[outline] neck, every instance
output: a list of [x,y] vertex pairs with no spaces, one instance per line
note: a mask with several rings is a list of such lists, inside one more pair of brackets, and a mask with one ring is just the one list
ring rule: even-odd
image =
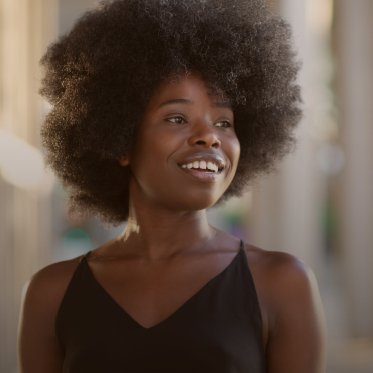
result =
[[158,208],[153,211],[149,206],[139,208],[130,203],[129,219],[126,227],[123,233],[119,238],[122,247],[129,251],[134,250],[145,259],[150,260],[164,259],[169,258],[183,251],[192,251],[205,246],[207,241],[211,239],[216,234],[216,230],[210,226],[207,220],[206,210],[182,212],[178,211],[162,210]]

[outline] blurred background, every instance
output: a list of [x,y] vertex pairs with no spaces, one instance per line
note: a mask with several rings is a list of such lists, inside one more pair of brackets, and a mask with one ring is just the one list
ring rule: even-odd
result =
[[[271,7],[292,24],[295,47],[303,64],[300,80],[304,99],[304,117],[297,133],[298,143],[296,151],[286,158],[274,173],[260,179],[246,195],[209,212],[211,222],[263,248],[290,252],[309,264],[317,275],[325,309],[328,332],[328,373],[373,373],[373,122],[373,0],[268,0]],[[32,274],[46,264],[80,255],[119,233],[124,227],[110,228],[93,219],[81,220],[67,216],[66,196],[60,184],[44,166],[40,145],[39,130],[49,105],[37,95],[41,75],[38,62],[50,42],[69,29],[83,12],[98,4],[92,0],[0,0],[0,373],[17,373],[16,340],[21,297],[25,285]]]

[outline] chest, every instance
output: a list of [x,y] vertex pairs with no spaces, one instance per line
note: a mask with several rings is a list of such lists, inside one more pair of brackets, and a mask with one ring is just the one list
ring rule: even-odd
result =
[[100,288],[125,312],[135,321],[144,328],[150,328],[166,320],[185,305],[199,295],[210,283],[214,282],[228,270],[234,259],[234,255],[226,255],[220,257],[192,258],[188,260],[154,264],[150,265],[135,261],[106,263],[92,262],[88,263],[90,275]]
[[[56,332],[65,352],[63,372],[137,372],[141,373],[158,372],[189,372],[239,373],[250,372],[261,373],[265,371],[265,357],[262,346],[260,313],[250,280],[247,264],[242,262],[243,257],[237,256],[230,262],[210,267],[203,277],[197,264],[162,268],[148,269],[148,276],[142,276],[140,271],[126,272],[120,276],[109,276],[94,266],[90,267],[87,263],[82,263],[72,281],[63,300],[56,322]],[[110,271],[117,270],[111,266]],[[205,267],[205,262],[199,264]]]

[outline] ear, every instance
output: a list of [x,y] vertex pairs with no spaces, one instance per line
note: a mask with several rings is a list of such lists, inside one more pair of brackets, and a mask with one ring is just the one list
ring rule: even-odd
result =
[[122,155],[118,160],[119,164],[124,167],[129,165],[129,159],[128,155]]

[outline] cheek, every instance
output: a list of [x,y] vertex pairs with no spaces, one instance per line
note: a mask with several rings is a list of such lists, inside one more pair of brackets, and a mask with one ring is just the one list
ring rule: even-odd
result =
[[168,159],[170,151],[167,147],[168,143],[158,136],[147,136],[141,140],[133,150],[130,162],[131,171],[141,186],[147,189],[153,185],[157,188],[157,185],[162,183],[162,179],[167,175],[167,169],[169,166]]
[[235,172],[236,171],[240,155],[240,143],[237,137],[235,136],[228,139],[227,140],[226,153],[228,156],[231,162],[231,166],[233,171]]
[[237,137],[236,136],[235,143],[235,152],[236,160],[237,164],[240,156],[241,149],[240,144],[240,143]]

